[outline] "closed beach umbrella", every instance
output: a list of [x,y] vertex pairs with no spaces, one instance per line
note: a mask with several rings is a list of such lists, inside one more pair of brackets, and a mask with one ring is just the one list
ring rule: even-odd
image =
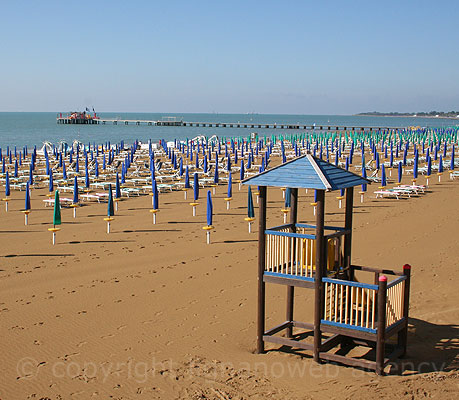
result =
[[154,210],[158,210],[159,208],[159,193],[156,180],[154,180],[153,187],[153,208]]
[[385,169],[384,163],[382,166],[381,181],[381,187],[383,187],[383,188],[387,186],[387,181]]
[[8,171],[6,171],[5,182],[5,195],[6,197],[10,196],[10,184],[9,175]]
[[443,168],[443,160],[442,155],[440,155],[439,162],[438,172],[441,173],[443,173],[444,169]]
[[110,233],[110,224],[114,219],[115,212],[114,211],[114,205],[112,189],[112,185],[110,183],[109,186],[109,193],[108,200],[107,213],[107,217],[103,219],[107,222],[107,233]]
[[451,151],[451,155],[450,170],[454,170],[454,160],[455,156],[454,151],[455,153],[455,147],[453,143]]
[[248,218],[255,218],[254,207],[251,188],[249,185],[248,194],[248,205],[247,210]]
[[418,176],[418,153],[416,152],[414,160],[413,175],[413,180],[416,180]]
[[208,159],[206,154],[203,161],[203,171],[206,175],[208,171]]
[[26,211],[31,209],[30,189],[29,183],[28,181],[26,186],[25,201],[25,206],[24,210],[26,210]]
[[230,173],[228,181],[228,189],[227,194],[228,198],[231,198],[232,196],[232,176]]
[[85,186],[88,190],[90,186],[89,174],[89,170],[88,167],[86,167],[85,172]]
[[54,190],[53,179],[53,175],[52,171],[50,171],[49,178],[49,193],[52,193]]
[[194,202],[196,202],[199,198],[199,182],[198,173],[194,173],[194,182],[193,186],[194,196]]
[[14,177],[17,178],[18,178],[18,162],[16,158],[15,162]]
[[214,183],[214,184],[218,184],[219,183],[219,179],[218,164],[218,160],[216,160],[215,166]]
[[77,204],[79,202],[78,193],[78,183],[76,175],[74,178],[74,183],[73,200],[73,204]]
[[286,191],[285,196],[284,207],[286,208],[290,208],[291,206],[291,188],[287,188]]
[[99,166],[98,161],[99,160],[95,159],[95,175],[97,179],[99,176]]
[[212,226],[213,214],[213,208],[212,201],[211,192],[212,191],[208,190],[207,195],[207,226]]
[[53,223],[53,228],[48,228],[48,230],[52,232],[52,244],[55,245],[56,232],[60,230],[60,228],[56,228],[56,225],[61,225],[61,210],[59,197],[59,193],[56,189],[55,194],[54,204]]
[[33,163],[30,164],[29,173],[29,181],[28,181],[30,185],[32,185],[34,181],[33,178]]
[[63,170],[63,179],[66,180],[67,180],[67,176],[66,167],[65,160],[63,160],[62,168]]
[[108,199],[107,216],[109,217],[113,217],[114,215],[114,206],[112,189],[112,185],[110,183],[109,186],[109,195]]
[[28,225],[28,216],[31,211],[30,189],[30,185],[28,181],[26,185],[25,202],[25,206],[23,211],[25,218],[25,225]]
[[187,164],[185,171],[185,180],[184,187],[185,189],[189,189],[191,186],[190,187],[189,176],[189,169]]
[[59,191],[57,190],[56,189],[55,194],[54,208],[53,221],[53,225],[61,225],[61,210],[59,196]]
[[403,174],[402,167],[402,161],[400,161],[398,165],[398,182],[400,185],[402,178],[402,172]]
[[119,174],[117,172],[116,179],[115,196],[115,198],[121,198],[120,182],[119,178]]
[[210,244],[210,232],[212,228],[213,230],[212,222],[213,216],[213,212],[212,199],[210,189],[207,193],[207,225],[202,228],[206,231],[207,243],[208,244]]
[[183,158],[180,158],[179,169],[179,175],[180,177],[183,176],[184,171],[183,168]]

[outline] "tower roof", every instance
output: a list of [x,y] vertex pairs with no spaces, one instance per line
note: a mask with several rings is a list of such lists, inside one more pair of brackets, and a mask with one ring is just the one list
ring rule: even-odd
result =
[[310,154],[306,154],[288,162],[246,179],[242,182],[243,184],[260,186],[297,188],[316,189],[330,191],[337,190],[370,183],[370,181],[356,174],[338,167],[314,156]]

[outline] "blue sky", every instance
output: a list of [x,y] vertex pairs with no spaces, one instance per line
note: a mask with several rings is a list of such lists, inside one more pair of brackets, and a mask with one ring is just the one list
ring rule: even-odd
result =
[[91,105],[100,111],[137,112],[189,112],[315,114],[350,114],[371,110],[386,111],[459,110],[459,36],[457,28],[459,17],[459,2],[455,1],[218,1],[115,1],[69,2],[45,1],[3,1],[0,17],[0,111],[67,111]]

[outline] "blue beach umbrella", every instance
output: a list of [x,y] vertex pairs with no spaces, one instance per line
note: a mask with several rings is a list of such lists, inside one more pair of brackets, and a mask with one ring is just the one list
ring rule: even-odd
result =
[[418,154],[417,151],[414,160],[413,175],[413,179],[417,179],[418,177]]
[[78,204],[79,200],[78,195],[78,191],[79,191],[77,178],[75,175],[74,179],[74,183],[73,200],[73,204]]
[[402,169],[402,161],[399,161],[398,168],[398,181],[399,185],[401,183],[403,170]]
[[14,173],[14,177],[17,178],[18,178],[18,162],[16,158],[15,162]]
[[9,175],[8,171],[6,171],[5,182],[5,195],[6,197],[10,196],[10,184]]
[[286,208],[290,208],[291,206],[291,188],[287,188],[285,193],[285,197],[284,206]]
[[219,179],[218,164],[218,160],[216,160],[215,167],[214,180],[214,184],[218,184],[219,183]]
[[88,190],[90,186],[89,172],[89,170],[87,167],[85,170],[85,186]]
[[53,179],[53,175],[52,171],[50,171],[49,180],[49,193],[52,193],[54,190]]
[[427,160],[427,177],[431,176],[432,168],[432,158],[429,156]]
[[[363,165],[362,170],[362,177],[366,179],[367,178],[367,174],[366,169]],[[366,183],[361,185],[362,191],[365,192],[367,191],[367,185]]]
[[198,202],[197,201],[199,198],[199,180],[198,173],[194,173],[194,180],[193,189],[194,195],[194,202]]
[[66,180],[67,180],[67,176],[66,167],[65,160],[63,160],[62,168],[63,172],[63,179]]
[[30,210],[31,208],[30,190],[30,186],[28,181],[26,185],[25,202],[25,206],[24,210]]
[[183,176],[184,171],[183,166],[183,158],[180,158],[179,167],[179,176]]
[[241,160],[240,175],[240,179],[241,181],[244,180],[245,171],[244,166],[244,162],[242,158]]
[[189,169],[187,164],[185,171],[185,180],[184,187],[185,189],[189,189],[191,186],[190,187],[189,176]]
[[107,215],[108,217],[112,217],[115,215],[114,212],[114,206],[112,189],[112,185],[110,183],[109,185],[109,194],[107,211]]
[[212,191],[208,190],[207,195],[207,226],[212,226],[213,214],[213,210],[212,201],[211,192]]
[[117,172],[116,179],[115,196],[115,198],[121,198],[120,182],[119,178],[119,174]]
[[232,198],[232,176],[231,174],[229,175],[228,184],[227,197],[230,198]]
[[208,171],[208,159],[206,154],[203,161],[203,171],[206,175]]
[[382,165],[381,182],[381,186],[384,187],[388,186],[387,185],[387,181],[385,167],[383,163]]
[[450,170],[454,170],[455,166],[454,165],[455,151],[455,147],[453,143],[451,151],[451,155]]
[[99,166],[98,161],[99,160],[95,159],[95,175],[97,179],[99,176]]
[[248,201],[247,212],[248,218],[252,218],[251,219],[255,218],[254,207],[251,188],[249,185],[248,194]]
[[32,185],[34,181],[33,176],[33,163],[30,164],[29,173],[29,179],[28,181],[30,185]]
[[443,160],[442,155],[440,155],[439,162],[438,172],[441,173],[443,173],[444,169],[443,168]]
[[159,208],[159,193],[156,180],[154,180],[153,183],[153,208],[154,210],[158,210]]

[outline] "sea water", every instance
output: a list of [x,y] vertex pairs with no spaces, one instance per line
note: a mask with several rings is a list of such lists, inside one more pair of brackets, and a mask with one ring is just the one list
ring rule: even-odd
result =
[[[247,136],[252,132],[257,132],[260,136],[299,133],[303,130],[236,128],[182,127],[150,126],[145,124],[137,125],[133,123],[124,126],[124,122],[114,126],[111,122],[104,125],[74,125],[56,124],[57,113],[9,112],[0,112],[0,146],[3,150],[8,146],[17,146],[21,149],[24,145],[41,147],[44,141],[57,144],[63,141],[70,144],[75,140],[85,143],[116,143],[124,140],[127,144],[137,139],[143,142],[151,141],[156,142],[162,139],[168,140],[192,138],[199,135],[225,137]],[[451,119],[433,118],[379,117],[359,116],[325,115],[276,115],[254,114],[192,114],[162,113],[98,113],[99,118],[138,120],[161,120],[166,117],[173,117],[188,122],[211,122],[267,124],[290,124],[359,127],[377,126],[398,127],[416,126],[427,127],[441,127],[456,126],[459,122]]]

